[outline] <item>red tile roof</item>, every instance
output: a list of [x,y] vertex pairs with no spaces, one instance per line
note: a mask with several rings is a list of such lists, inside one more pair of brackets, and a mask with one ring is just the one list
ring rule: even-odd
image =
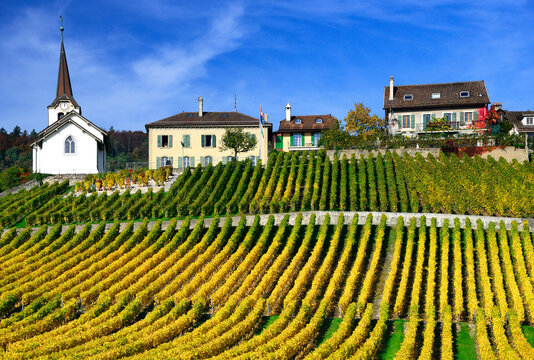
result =
[[[305,115],[291,116],[290,122],[284,119],[280,122],[280,126],[278,132],[286,132],[319,131],[328,129],[337,128],[338,126],[337,120],[329,114],[327,115]],[[316,119],[321,119],[323,122],[317,123]],[[300,124],[296,123],[297,118],[301,120]]]

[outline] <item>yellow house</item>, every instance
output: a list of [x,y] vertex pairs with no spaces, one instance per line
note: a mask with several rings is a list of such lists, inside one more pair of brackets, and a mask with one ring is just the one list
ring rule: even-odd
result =
[[234,153],[230,150],[226,151],[220,151],[221,141],[225,133],[226,129],[240,127],[257,139],[257,145],[253,150],[243,153],[238,153],[238,160],[252,159],[254,165],[261,158],[263,163],[266,163],[268,152],[268,142],[269,136],[272,132],[272,124],[267,122],[263,125],[261,134],[259,124],[259,119],[235,111],[231,112],[203,112],[203,100],[199,96],[199,112],[183,112],[145,125],[148,134],[149,148],[149,168],[154,169],[164,166],[170,166],[179,169],[189,166],[196,167],[199,163],[204,166],[233,160]]
[[321,135],[321,131],[338,127],[337,120],[329,114],[325,115],[291,115],[291,107],[289,103],[286,106],[286,118],[280,122],[279,130],[274,133],[274,139],[275,149],[283,151],[314,150],[319,149],[318,143]]

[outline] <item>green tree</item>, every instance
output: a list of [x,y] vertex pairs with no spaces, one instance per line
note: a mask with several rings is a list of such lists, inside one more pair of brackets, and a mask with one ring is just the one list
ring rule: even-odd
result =
[[20,174],[22,170],[22,169],[19,168],[14,166],[6,169],[0,173],[0,191],[3,191],[11,188],[20,184]]
[[228,128],[222,138],[221,142],[220,151],[225,151],[230,150],[234,151],[234,158],[237,158],[237,154],[241,152],[247,152],[255,148],[257,142],[256,138],[253,134],[245,133],[243,128]]
[[376,138],[385,136],[386,124],[385,120],[375,115],[370,116],[370,109],[364,106],[363,103],[354,103],[354,110],[350,110],[345,120],[346,126],[346,131],[354,135],[358,136],[360,141],[368,141]]

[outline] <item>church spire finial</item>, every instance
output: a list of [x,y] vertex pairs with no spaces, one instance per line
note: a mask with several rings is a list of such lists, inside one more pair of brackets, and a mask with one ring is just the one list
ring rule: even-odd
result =
[[63,43],[63,30],[64,32],[63,22],[64,18],[63,20],[62,16],[60,16],[60,20],[61,24],[59,29],[61,33],[61,39]]

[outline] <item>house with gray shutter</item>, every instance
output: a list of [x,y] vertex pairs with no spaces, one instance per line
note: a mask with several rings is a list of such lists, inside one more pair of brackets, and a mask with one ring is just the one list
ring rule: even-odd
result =
[[407,85],[395,85],[393,76],[391,76],[389,86],[384,87],[384,103],[385,117],[388,121],[389,135],[401,134],[410,136],[427,133],[427,125],[434,118],[446,118],[450,126],[450,133],[470,133],[474,131],[471,127],[474,122],[483,117],[487,110],[490,100],[483,80],[477,81],[431,84]]

